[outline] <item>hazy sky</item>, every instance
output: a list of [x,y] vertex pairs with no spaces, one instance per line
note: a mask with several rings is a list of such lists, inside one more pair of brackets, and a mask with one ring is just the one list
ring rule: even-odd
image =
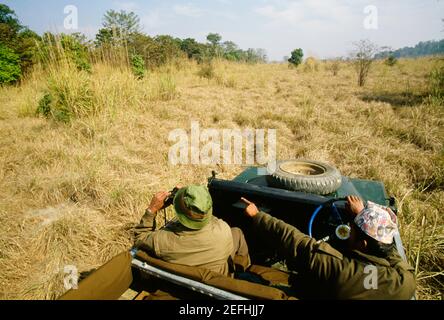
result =
[[207,34],[213,31],[221,34],[224,40],[234,41],[242,48],[264,48],[271,60],[280,60],[294,48],[302,47],[306,56],[310,55],[320,58],[346,55],[351,49],[354,41],[367,38],[382,46],[390,46],[394,48],[414,45],[420,41],[429,40],[436,40],[444,38],[444,0],[404,0],[400,1],[328,0],[195,0],[184,1],[138,0],[129,1],[117,0],[25,0],[1,1],[15,10],[22,23],[39,33],[46,31],[71,32],[63,28],[66,15],[64,9],[66,5],[75,5],[78,10],[78,30],[92,38],[101,25],[103,14],[109,9],[120,9],[132,11],[139,15],[144,31],[150,35],[168,34],[182,38],[191,37],[204,42]]

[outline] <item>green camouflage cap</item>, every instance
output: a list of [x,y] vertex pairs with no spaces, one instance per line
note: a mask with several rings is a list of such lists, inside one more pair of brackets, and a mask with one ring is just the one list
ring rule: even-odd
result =
[[197,185],[190,185],[179,190],[174,197],[174,205],[175,211],[180,223],[189,229],[198,230],[204,227],[208,223],[212,216],[212,199],[206,187]]

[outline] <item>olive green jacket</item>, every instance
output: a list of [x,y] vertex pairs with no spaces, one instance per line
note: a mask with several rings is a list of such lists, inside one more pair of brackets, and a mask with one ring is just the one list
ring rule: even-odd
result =
[[328,243],[315,240],[304,234],[294,227],[263,212],[259,212],[253,219],[256,232],[258,237],[262,236],[267,237],[268,241],[278,248],[279,252],[287,261],[287,267],[296,273],[291,276],[289,281],[299,298],[331,299],[411,299],[415,291],[415,280],[412,267],[404,261],[394,248],[384,259],[369,255],[356,250],[343,254],[332,247]]
[[149,212],[146,212],[139,225],[135,227],[136,247],[141,249],[158,258],[168,262],[190,266],[202,267],[225,275],[229,275],[228,259],[233,250],[233,240],[231,230],[228,224],[222,220],[213,216],[208,224],[199,230],[192,230],[185,227],[177,221],[173,221],[169,223],[162,229],[156,231],[156,225],[155,216]]

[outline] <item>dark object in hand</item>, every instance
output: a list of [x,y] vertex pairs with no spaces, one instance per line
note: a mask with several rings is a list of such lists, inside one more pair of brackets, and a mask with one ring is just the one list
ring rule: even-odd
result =
[[175,187],[174,189],[170,191],[170,194],[165,200],[163,208],[167,208],[169,206],[173,204],[173,201],[176,194],[179,190],[179,188]]

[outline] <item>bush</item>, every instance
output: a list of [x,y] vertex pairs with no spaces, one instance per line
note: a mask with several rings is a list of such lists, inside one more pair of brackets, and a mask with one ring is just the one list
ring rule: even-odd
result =
[[358,75],[358,86],[362,87],[365,85],[371,66],[373,63],[375,58],[375,54],[378,52],[379,48],[376,44],[373,43],[369,40],[361,40],[354,43],[355,49],[351,54],[351,58],[353,61],[354,66]]
[[169,74],[163,74],[158,78],[156,86],[154,87],[155,91],[154,90],[152,99],[157,100],[161,100],[166,101],[174,99],[177,95],[176,88],[176,84],[174,78]]
[[318,71],[319,69],[319,64],[316,59],[312,57],[308,57],[305,62],[304,65],[304,71],[307,72],[311,72]]
[[302,63],[303,56],[303,52],[301,48],[297,49],[296,49],[291,52],[291,56],[288,60],[289,64],[296,67]]
[[388,66],[394,66],[397,62],[397,58],[392,55],[391,55],[387,57],[384,63]]
[[429,82],[430,94],[432,98],[436,99],[441,102],[444,100],[444,66],[439,66],[441,67],[436,67],[430,74],[429,78]]
[[87,47],[81,44],[78,39],[74,36],[70,35],[62,35],[60,40],[63,48],[65,52],[72,60],[75,64],[78,70],[83,70],[91,73],[91,65],[89,61],[89,56]]
[[142,57],[146,63],[148,68],[153,69],[159,67],[185,55],[176,40],[170,36],[161,35],[153,38],[147,35],[139,33],[136,33],[131,35],[128,41],[128,50]]
[[138,79],[142,79],[145,75],[146,70],[145,68],[145,64],[144,60],[142,56],[137,54],[134,54],[131,59],[131,64],[132,70],[134,74]]
[[215,76],[215,73],[213,64],[210,62],[205,62],[200,65],[200,68],[198,72],[198,76],[202,78],[211,79]]
[[96,112],[94,96],[91,85],[88,73],[76,70],[67,66],[66,68],[55,70],[48,81],[48,88],[43,97],[39,102],[37,109],[37,113],[49,118],[66,123],[70,122],[73,117],[78,118],[90,115]]
[[53,99],[50,93],[46,92],[42,98],[40,99],[36,113],[39,114],[44,115],[42,116],[49,117],[51,114],[51,104]]
[[330,65],[329,68],[329,69],[332,73],[333,76],[337,76],[338,73],[340,69],[340,61],[338,60],[333,60]]
[[21,76],[20,59],[19,55],[14,52],[13,50],[8,48],[0,43],[0,84],[16,82]]
[[58,64],[62,65],[67,62],[69,63],[73,63],[77,69],[89,72],[91,72],[91,65],[89,59],[89,52],[87,47],[79,41],[75,34],[71,35],[62,34],[60,35],[54,35],[50,33],[45,33],[39,49],[39,58],[44,65]]

